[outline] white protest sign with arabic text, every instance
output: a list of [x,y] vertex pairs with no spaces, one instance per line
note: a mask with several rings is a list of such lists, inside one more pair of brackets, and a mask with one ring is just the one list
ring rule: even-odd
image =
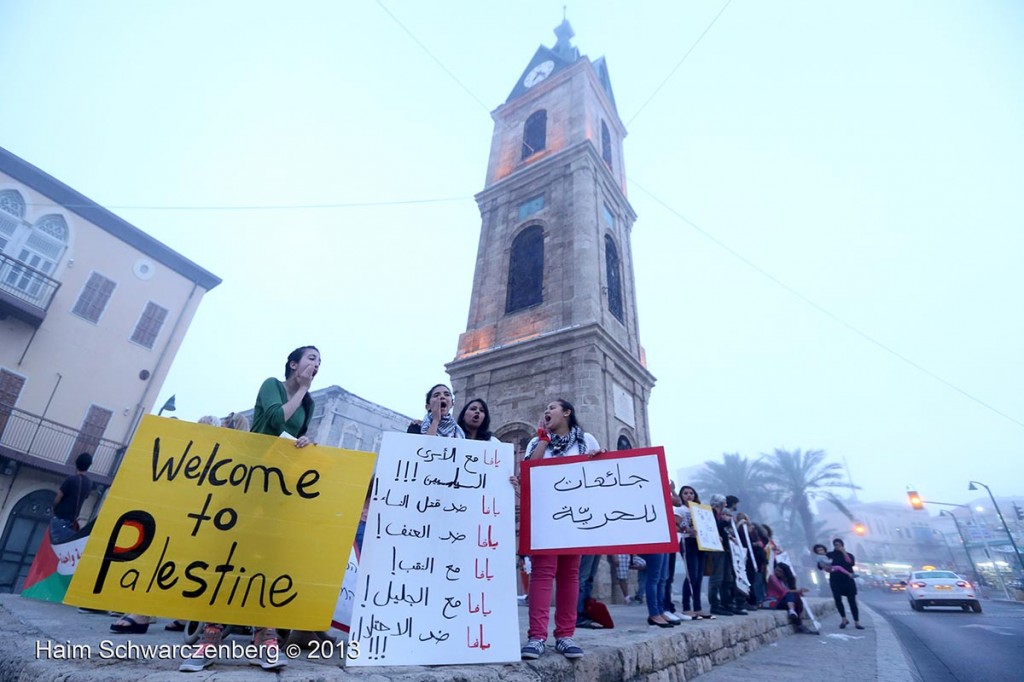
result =
[[522,467],[522,493],[521,554],[579,553],[584,554],[658,553],[679,551],[667,481],[664,450],[659,447],[602,454],[596,457],[582,456],[552,458],[524,461]]
[[350,640],[359,642],[360,657],[346,664],[352,666],[421,665],[516,662],[520,660],[515,567],[515,493],[510,481],[515,458],[511,444],[387,432],[383,438],[374,482],[356,583]]

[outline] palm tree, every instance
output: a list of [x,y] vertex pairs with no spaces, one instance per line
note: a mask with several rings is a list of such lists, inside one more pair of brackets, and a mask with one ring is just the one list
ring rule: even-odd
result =
[[723,453],[722,462],[706,461],[703,468],[698,473],[693,487],[704,493],[702,501],[708,504],[711,493],[733,494],[740,499],[741,510],[746,510],[751,517],[756,519],[760,506],[771,501],[766,482],[766,470],[760,460],[751,460],[736,453]]
[[803,533],[806,548],[810,548],[817,540],[815,522],[810,506],[811,499],[829,502],[852,521],[853,515],[833,490],[838,489],[856,489],[857,487],[847,481],[841,464],[825,461],[826,453],[822,450],[811,450],[803,453],[798,449],[792,452],[776,448],[772,455],[763,455],[764,477],[769,489],[775,492],[784,516],[788,516],[791,523],[798,521]]

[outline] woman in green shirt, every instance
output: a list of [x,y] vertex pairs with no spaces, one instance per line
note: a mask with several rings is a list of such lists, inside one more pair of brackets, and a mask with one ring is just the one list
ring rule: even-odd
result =
[[286,432],[296,438],[296,447],[303,447],[313,442],[305,435],[313,413],[314,404],[309,392],[312,380],[318,372],[321,360],[318,349],[313,346],[303,346],[289,354],[285,367],[285,382],[272,377],[266,379],[260,387],[254,410],[251,431],[272,436],[279,436]]
[[[318,349],[313,346],[304,346],[296,349],[289,355],[285,367],[285,378],[283,382],[273,377],[266,379],[261,386],[257,397],[250,431],[272,436],[279,436],[286,432],[296,438],[295,447],[301,448],[314,443],[306,435],[315,404],[309,393],[311,383],[319,369],[321,359]],[[181,672],[200,672],[216,660],[224,625],[206,622],[200,639],[179,667]],[[255,627],[252,643],[256,646],[257,657],[249,661],[267,670],[275,670],[287,664],[287,658],[282,655],[278,633],[275,628]],[[302,633],[310,636],[317,633]]]

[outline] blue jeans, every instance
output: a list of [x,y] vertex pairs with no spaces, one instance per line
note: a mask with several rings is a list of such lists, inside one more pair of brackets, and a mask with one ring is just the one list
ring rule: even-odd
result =
[[672,592],[676,563],[676,553],[666,554],[665,569],[664,568],[665,581],[665,587],[663,595],[663,605],[668,612],[675,613],[676,609],[672,599]]
[[355,543],[358,550],[361,553],[364,535],[365,534],[366,522],[361,520],[358,524],[357,529],[355,536]]
[[665,610],[663,603],[665,577],[664,573],[667,554],[646,554],[640,556],[646,561],[647,565],[645,588],[645,597],[647,604],[649,616],[660,616]]
[[691,610],[691,601],[693,611],[702,611],[701,596],[701,590],[704,576],[705,564],[705,555],[699,549],[695,538],[688,537],[683,539],[683,554],[686,565],[686,578],[683,585],[682,598],[682,608],[684,612]]
[[63,543],[73,537],[77,531],[72,526],[72,522],[55,516],[50,519],[49,529],[51,545]]
[[581,617],[583,617],[585,601],[591,597],[593,589],[593,585],[599,565],[600,555],[581,555],[579,573],[579,594],[577,604],[577,613]]

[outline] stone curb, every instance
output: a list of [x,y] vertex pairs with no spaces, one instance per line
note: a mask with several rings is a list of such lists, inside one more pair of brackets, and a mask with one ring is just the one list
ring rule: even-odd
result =
[[[20,599],[17,595],[0,596],[0,628],[6,636],[0,639],[0,682],[100,682],[143,679],[183,682],[190,680],[278,680],[285,682],[357,679],[367,682],[560,682],[579,679],[588,682],[682,682],[764,646],[778,642],[793,633],[783,611],[758,611],[746,616],[687,622],[671,630],[650,627],[646,623],[646,609],[641,606],[610,606],[617,627],[613,630],[580,630],[574,638],[587,651],[583,660],[567,661],[550,647],[544,657],[535,661],[473,666],[411,666],[342,668],[336,660],[325,662],[294,660],[274,676],[242,662],[221,662],[200,673],[179,673],[177,660],[102,660],[95,655],[89,660],[57,660],[36,657],[37,642],[86,644],[95,652],[103,640],[144,644],[181,643],[180,634],[165,633],[159,623],[147,635],[115,635],[107,630],[113,617],[80,614],[72,607]],[[810,599],[819,618],[835,611],[831,601]],[[520,607],[521,634],[525,637],[526,608]]]

